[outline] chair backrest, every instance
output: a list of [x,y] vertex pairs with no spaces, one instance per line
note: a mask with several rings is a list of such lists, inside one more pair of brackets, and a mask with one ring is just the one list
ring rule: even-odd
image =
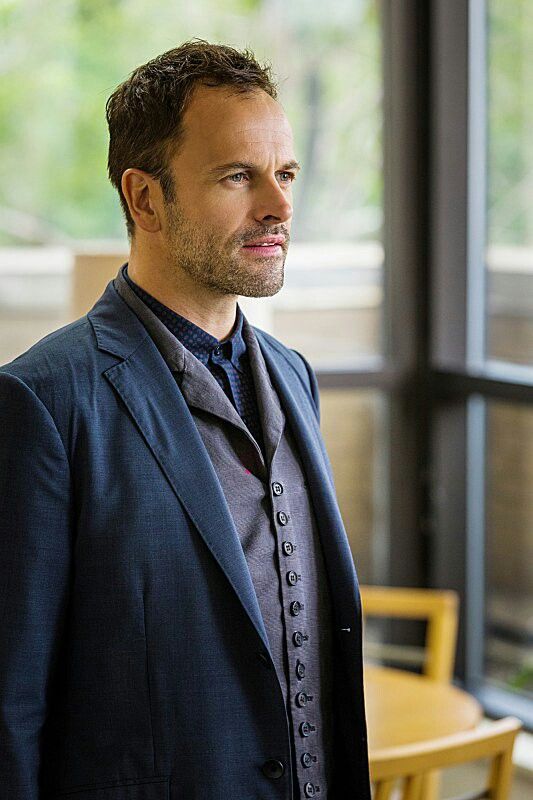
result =
[[[508,800],[512,780],[513,768],[512,756],[515,738],[522,726],[521,721],[513,717],[506,717],[484,727],[423,743],[379,750],[372,753],[370,763],[371,779],[374,785],[374,800],[391,800],[393,794],[401,800],[424,800],[421,794],[424,773],[434,769],[440,769],[488,758],[491,762],[487,786],[479,793],[463,796],[463,800]],[[399,780],[402,784],[401,793],[397,793],[395,788]]]
[[449,683],[453,676],[457,635],[459,596],[454,590],[446,590],[360,585],[363,616],[376,616],[426,620],[427,624],[423,673],[434,680]]

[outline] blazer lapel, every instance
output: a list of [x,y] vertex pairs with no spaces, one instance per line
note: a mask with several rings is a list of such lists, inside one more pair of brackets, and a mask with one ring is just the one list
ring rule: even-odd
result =
[[121,398],[177,496],[214,557],[224,572],[266,647],[270,651],[268,639],[255,591],[240,541],[224,495],[208,453],[176,381],[154,343],[138,319],[116,292],[111,281],[102,298],[88,314],[101,349],[124,358],[104,372],[105,377]]

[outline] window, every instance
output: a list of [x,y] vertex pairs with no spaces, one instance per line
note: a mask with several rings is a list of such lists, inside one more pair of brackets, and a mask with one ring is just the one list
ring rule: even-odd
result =
[[493,400],[488,404],[487,435],[487,577],[485,674],[488,681],[494,686],[523,694],[533,702],[533,491],[533,405],[522,405]]
[[531,82],[533,78],[533,8],[530,2],[507,3],[502,0],[490,0],[488,7],[488,138],[487,279],[488,284],[487,321],[487,357],[503,361],[533,365],[533,148],[531,137],[533,118],[531,107]]
[[432,301],[434,312],[431,367],[433,384],[432,447],[433,454],[431,571],[434,584],[457,587],[463,600],[458,667],[468,686],[494,715],[514,714],[533,727],[533,699],[531,671],[531,624],[533,604],[529,567],[533,545],[531,473],[533,390],[533,317],[529,306],[533,288],[531,210],[525,195],[533,170],[528,124],[531,84],[528,80],[533,42],[533,8],[529,2],[474,1],[463,4],[436,3],[434,32],[435,56],[433,84],[437,133],[433,145],[435,211],[432,220]]

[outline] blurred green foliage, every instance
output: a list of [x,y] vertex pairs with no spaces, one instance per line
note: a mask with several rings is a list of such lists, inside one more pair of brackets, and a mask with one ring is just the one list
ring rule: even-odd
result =
[[488,240],[494,244],[533,245],[533,93],[533,3],[529,0],[488,0],[488,173],[489,177],[488,196]]
[[239,47],[251,47],[259,59],[271,61],[280,82],[280,99],[294,127],[298,155],[304,168],[296,187],[296,206],[301,206],[294,238],[378,238],[381,224],[381,120],[380,33],[378,7],[372,0],[339,0],[331,9],[306,0],[283,4],[275,0],[197,0],[193,3],[135,0],[0,0],[0,201],[0,244],[68,238],[125,238],[118,199],[106,176],[107,138],[104,103],[111,92],[136,66],[194,36]]
[[[270,60],[280,81],[280,99],[292,123],[303,170],[295,186],[294,239],[380,240],[382,220],[382,87],[379,0],[338,0],[328,5],[309,0],[205,0],[165,2],[158,0],[0,0],[0,245],[91,238],[125,238],[118,198],[106,178],[107,138],[104,103],[111,92],[136,66],[194,36],[253,50],[261,61]],[[533,218],[527,198],[532,182],[532,104],[526,101],[533,78],[533,3],[529,0],[489,0],[490,41],[489,46],[489,235],[492,242],[531,243]]]

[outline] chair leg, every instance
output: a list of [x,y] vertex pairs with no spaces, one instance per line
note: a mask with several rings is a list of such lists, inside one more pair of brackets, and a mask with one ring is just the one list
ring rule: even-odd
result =
[[403,800],[426,800],[423,787],[424,775],[414,775],[406,779],[403,796]]
[[421,795],[420,793],[421,800],[439,800],[440,794],[441,776],[441,772],[437,770],[426,773],[423,777]]

